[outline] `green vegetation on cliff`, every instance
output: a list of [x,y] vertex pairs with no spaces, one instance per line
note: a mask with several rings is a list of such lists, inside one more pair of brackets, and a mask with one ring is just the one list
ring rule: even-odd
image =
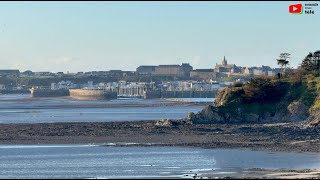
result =
[[309,111],[310,107],[315,108],[319,108],[319,100],[315,101],[317,92],[314,87],[314,82],[320,82],[317,80],[310,81],[308,80],[304,80],[300,82],[289,82],[288,79],[275,79],[260,77],[252,79],[247,83],[242,85],[241,87],[228,87],[223,89],[218,92],[214,104],[206,107],[200,112],[194,115],[193,123],[239,123],[278,122],[299,121],[306,120],[310,115]]
[[309,112],[310,112],[310,116],[308,119],[308,120],[312,126],[318,126],[320,123],[320,77],[316,77],[313,75],[308,75],[306,79],[307,79],[308,88],[310,89],[312,93],[309,97],[314,97],[313,101],[311,100]]

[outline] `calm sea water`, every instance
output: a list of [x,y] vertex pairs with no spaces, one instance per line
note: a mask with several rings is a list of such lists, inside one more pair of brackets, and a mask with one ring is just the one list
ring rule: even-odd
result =
[[[189,178],[196,174],[204,174],[210,172],[213,178],[230,175],[236,175],[240,177],[246,172],[241,170],[248,168],[293,169],[320,168],[320,155],[309,153],[282,153],[217,149],[182,148],[172,147],[121,147],[94,145],[0,145],[0,178],[143,178],[151,177],[156,178],[174,177]],[[163,104],[172,102],[157,100],[129,99],[121,99],[109,101],[74,101],[62,98],[43,98],[30,101],[30,97],[25,95],[0,95],[0,123],[9,123],[60,122],[85,121],[110,121],[133,120],[146,120],[166,118],[184,118],[187,112],[196,112],[202,109],[202,106],[179,106],[104,108],[88,107],[84,108],[76,107],[58,108],[54,106],[63,105],[86,105],[109,104]]]
[[220,149],[183,148],[171,147],[116,147],[92,145],[0,145],[0,178],[120,178],[129,177],[133,178],[146,177],[177,177],[188,178],[195,174],[203,174],[211,170],[214,176],[218,177],[237,174],[239,176],[244,174],[243,169],[249,168],[288,169],[320,168],[320,154],[286,153],[279,153],[256,151],[230,150]]
[[[139,120],[157,120],[165,118],[173,119],[180,118],[184,118],[188,112],[199,112],[204,107],[199,105],[195,106],[165,106],[165,105],[173,102],[161,100],[127,99],[126,98],[106,101],[77,101],[64,98],[31,98],[30,95],[0,95],[0,123],[29,123],[62,122],[95,122]],[[105,105],[116,105],[123,104],[127,105],[134,104],[143,106],[148,105],[157,105],[154,107],[94,107],[94,105]],[[62,105],[68,107],[58,107]],[[79,107],[84,105],[87,107]]]

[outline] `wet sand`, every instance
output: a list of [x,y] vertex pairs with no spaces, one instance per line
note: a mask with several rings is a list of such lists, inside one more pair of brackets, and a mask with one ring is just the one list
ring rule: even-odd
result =
[[[320,179],[320,169],[314,169],[294,170],[272,170],[266,169],[255,168],[251,169],[247,169],[240,172],[236,173],[232,175],[221,176],[217,178],[224,179]],[[201,179],[199,178],[205,179],[209,179],[216,178],[217,175],[209,171],[208,172],[201,174],[192,174],[191,176],[196,179]]]
[[[250,124],[243,124],[239,125],[229,124],[195,125],[189,125],[173,127],[160,127],[155,125],[155,121],[130,121],[126,122],[87,122],[65,123],[14,124],[0,124],[0,144],[99,144],[125,146],[176,146],[191,147],[214,148],[240,149],[263,150],[293,152],[320,152],[320,128],[310,128],[301,123]],[[245,175],[241,174],[222,176],[219,178],[303,178],[307,179],[314,178],[320,178],[320,174],[319,170],[279,170],[257,169],[248,169]],[[216,176],[208,172],[206,174],[198,175],[195,178],[208,178]]]
[[311,128],[299,123],[252,124],[243,124],[239,125],[229,124],[195,125],[189,125],[173,127],[160,127],[155,125],[155,121],[125,121],[121,122],[81,122],[59,123],[18,124],[0,124],[0,144],[69,144],[98,143],[116,143],[120,142],[141,143],[154,143],[163,146],[184,146],[210,148],[230,148],[260,150],[306,152],[320,152],[320,128]]

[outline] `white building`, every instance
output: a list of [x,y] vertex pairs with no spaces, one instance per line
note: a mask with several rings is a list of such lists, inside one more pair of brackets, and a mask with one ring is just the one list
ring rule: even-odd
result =
[[74,82],[68,81],[62,81],[58,83],[51,83],[51,88],[52,90],[61,89],[67,89],[76,88],[77,86],[77,84],[72,83]]
[[265,75],[265,72],[261,69],[253,69],[253,74],[256,75]]
[[51,90],[55,90],[58,89],[58,85],[55,83],[51,83]]
[[268,71],[267,74],[269,76],[275,76],[276,74],[276,73],[272,71]]
[[195,82],[197,83],[193,83],[191,84],[192,90],[197,91],[211,91],[216,90],[220,88],[220,85],[216,83],[203,83]]
[[5,90],[6,89],[4,84],[0,84],[0,90]]

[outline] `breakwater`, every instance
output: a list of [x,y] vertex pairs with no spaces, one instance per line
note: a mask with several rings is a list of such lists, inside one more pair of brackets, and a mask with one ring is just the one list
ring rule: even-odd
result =
[[155,90],[151,90],[149,91],[145,91],[143,95],[144,99],[163,98],[215,98],[215,95],[217,91],[167,91]]
[[69,96],[74,99],[83,100],[96,100],[113,99],[117,99],[117,97],[142,97],[145,99],[169,98],[215,98],[216,91],[173,91],[153,90],[149,90],[137,88],[135,89],[119,89],[116,91],[111,91],[99,89],[71,89],[67,90],[63,89],[56,90],[44,89],[30,89],[32,97],[52,97],[65,96]]
[[107,91],[103,90],[99,90],[83,89],[69,89],[70,95],[71,98],[79,100],[98,100],[113,99],[117,99],[117,92]]
[[30,91],[27,89],[23,89],[19,90],[0,90],[0,94],[30,94]]
[[60,89],[56,90],[46,89],[30,89],[31,95],[33,97],[54,97],[65,96],[69,96],[70,94],[68,89]]

